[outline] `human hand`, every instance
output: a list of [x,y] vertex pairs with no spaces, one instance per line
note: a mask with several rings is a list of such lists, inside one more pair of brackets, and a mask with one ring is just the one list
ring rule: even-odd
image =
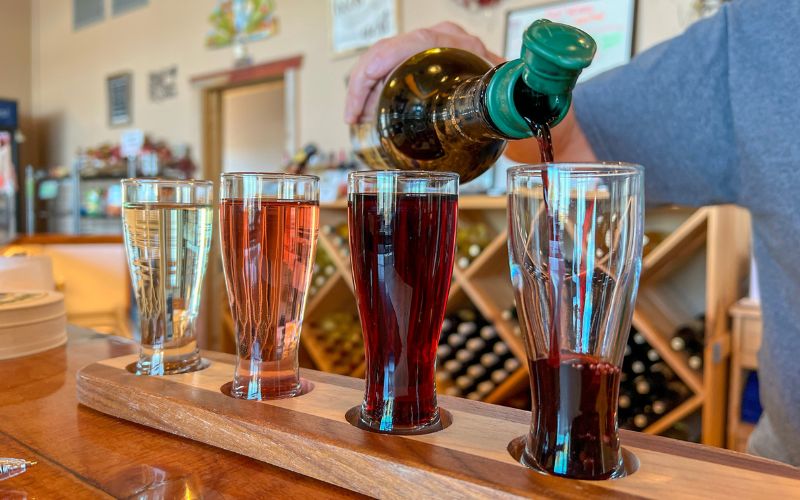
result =
[[345,122],[349,124],[359,123],[365,115],[374,108],[381,89],[377,87],[390,72],[407,58],[425,50],[438,47],[457,48],[466,50],[486,59],[494,65],[500,64],[504,59],[488,50],[480,39],[470,34],[453,22],[443,22],[428,28],[420,29],[377,42],[365,53],[359,59],[349,78],[345,112]]

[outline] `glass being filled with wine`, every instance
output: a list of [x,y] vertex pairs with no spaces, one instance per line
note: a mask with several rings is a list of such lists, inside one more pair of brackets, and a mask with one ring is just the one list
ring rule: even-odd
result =
[[624,475],[618,431],[617,411],[621,364],[631,322],[641,264],[643,220],[643,169],[635,164],[543,164],[511,168],[508,175],[509,254],[511,278],[528,357],[532,396],[532,422],[521,459],[529,467],[552,474],[579,479],[605,479]]
[[221,175],[220,235],[222,257],[229,302],[236,335],[237,361],[230,394],[235,397],[256,400],[292,397],[301,394],[298,353],[304,310],[316,249],[319,226],[319,179],[313,176],[266,173],[231,173]]
[[195,326],[211,240],[213,184],[209,181],[190,181],[143,179],[127,179],[122,181],[123,204],[122,213],[125,248],[134,293],[138,308],[141,342],[140,357],[134,369],[138,375],[164,375],[188,372],[201,368],[203,364],[196,342]]
[[366,359],[366,390],[360,413],[360,424],[371,430],[388,433],[415,433],[429,431],[441,423],[435,385],[435,364],[437,347],[450,286],[455,250],[459,175],[451,173],[402,171],[352,172],[348,180],[348,219],[353,277],[364,340]]

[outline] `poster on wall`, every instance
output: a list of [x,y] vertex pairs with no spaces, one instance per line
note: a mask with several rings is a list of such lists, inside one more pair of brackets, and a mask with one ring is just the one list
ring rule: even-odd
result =
[[177,95],[177,75],[178,69],[175,65],[162,70],[149,72],[149,96],[152,101],[157,102],[176,97]]
[[510,11],[507,16],[505,44],[505,58],[512,59],[519,57],[524,30],[534,21],[542,18],[579,27],[593,37],[597,43],[597,53],[592,65],[583,71],[579,81],[583,81],[603,72],[628,62],[632,56],[636,0],[572,0],[528,7]]
[[333,52],[338,55],[350,54],[360,49],[370,46],[380,39],[396,35],[399,29],[398,16],[398,0],[329,0],[331,8],[331,28]]
[[230,46],[236,43],[243,44],[268,38],[276,34],[278,30],[278,21],[275,15],[275,0],[218,0],[217,5],[209,17],[209,21],[212,27],[206,38],[206,46],[210,48],[220,48]]
[[107,88],[109,108],[109,124],[113,126],[129,125],[132,121],[131,105],[132,93],[132,73],[122,73],[107,77]]

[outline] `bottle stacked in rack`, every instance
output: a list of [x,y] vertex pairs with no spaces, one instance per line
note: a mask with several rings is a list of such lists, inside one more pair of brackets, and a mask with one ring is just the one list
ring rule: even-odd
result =
[[501,314],[501,318],[511,324],[513,333],[518,337],[521,337],[521,330],[519,322],[517,310],[515,305],[512,305],[508,308],[503,310]]
[[456,265],[461,269],[466,269],[482,252],[491,241],[491,237],[489,228],[487,224],[482,222],[472,222],[459,219],[456,238]]
[[465,397],[474,400],[483,400],[521,366],[506,344],[499,336],[495,327],[487,322],[474,308],[464,308],[444,318],[437,354],[437,388],[446,395]]
[[336,270],[335,265],[328,254],[320,247],[318,247],[313,268],[311,281],[308,293],[309,298],[313,297],[327,282],[335,274]]
[[678,378],[670,367],[652,347],[641,333],[632,328],[625,351],[622,368],[618,412],[620,427],[635,430],[642,430],[664,416],[687,398],[690,394],[688,387]]
[[700,315],[691,321],[679,327],[670,340],[670,346],[673,351],[686,354],[689,366],[694,370],[698,371],[702,370],[705,339],[705,315]]
[[327,236],[336,248],[345,259],[349,259],[350,250],[349,249],[349,231],[347,222],[343,222],[336,225],[326,224],[321,227],[323,234]]
[[314,323],[303,335],[310,335],[317,348],[318,356],[323,358],[330,366],[325,371],[342,374],[352,374],[364,363],[364,345],[358,315],[354,313],[336,312],[324,316]]

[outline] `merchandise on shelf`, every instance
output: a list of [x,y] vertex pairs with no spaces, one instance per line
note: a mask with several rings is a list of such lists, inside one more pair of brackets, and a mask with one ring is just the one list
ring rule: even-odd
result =
[[318,246],[314,264],[312,270],[312,276],[308,294],[309,299],[316,295],[318,291],[322,288],[335,273],[336,269],[335,265],[326,251]]
[[464,397],[475,400],[483,400],[521,366],[519,362],[513,355],[504,341],[500,338],[496,329],[474,308],[463,308],[447,316],[443,323],[437,354],[437,386],[444,394]]
[[364,347],[358,314],[346,312],[336,312],[324,316],[310,325],[303,334],[311,336],[313,341],[318,347],[320,354],[330,366],[329,371],[340,374],[350,374],[356,371],[364,361]]
[[690,390],[675,374],[669,366],[652,347],[641,333],[632,328],[625,350],[620,380],[619,405],[618,416],[621,428],[643,430],[664,416],[690,396]]
[[459,218],[456,239],[456,265],[462,269],[466,269],[482,252],[491,241],[491,235],[489,227],[486,223],[480,222],[469,222]]
[[694,370],[698,371],[702,370],[703,364],[703,356],[705,340],[705,315],[700,315],[691,321],[679,327],[674,334],[670,341],[671,348],[676,352],[684,352],[686,353],[689,366]]
[[326,235],[342,256],[349,259],[350,250],[349,245],[349,230],[347,222],[343,222],[336,225],[326,224],[321,228],[324,235]]

